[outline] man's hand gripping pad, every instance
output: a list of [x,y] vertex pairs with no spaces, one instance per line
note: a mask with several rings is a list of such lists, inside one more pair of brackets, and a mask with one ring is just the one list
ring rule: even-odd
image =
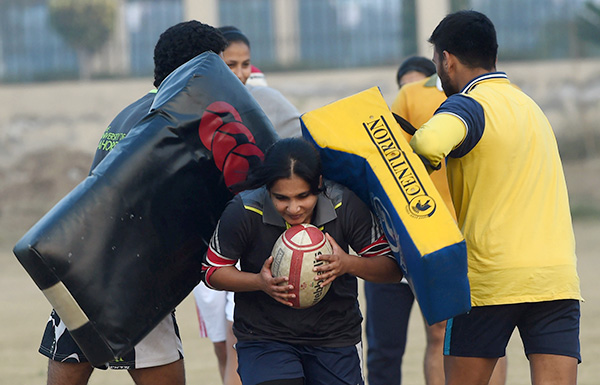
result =
[[400,128],[389,109],[379,90],[375,87],[307,113],[301,117],[303,136],[316,145],[322,158],[324,177],[342,183],[351,189],[366,203],[379,218],[395,256],[412,288],[425,318],[430,325],[466,312],[470,309],[470,293],[467,271],[466,243],[454,220],[434,186],[421,160],[413,151],[400,132]]
[[261,162],[264,150],[276,140],[276,135],[267,117],[243,85],[216,54],[204,53],[178,68],[160,86],[150,111],[98,165],[89,176],[65,197],[23,236],[14,249],[14,253],[57,312],[91,363],[98,366],[125,354],[181,302],[200,280],[202,256],[226,203],[232,196],[228,187],[245,179],[248,169]]

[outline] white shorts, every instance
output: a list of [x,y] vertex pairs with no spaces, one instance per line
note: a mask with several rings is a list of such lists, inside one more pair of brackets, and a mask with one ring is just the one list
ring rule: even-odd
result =
[[[171,315],[166,317],[145,337],[134,347],[135,357],[135,368],[139,369],[164,365],[171,363],[183,358],[183,351],[181,339],[178,334],[174,316]],[[114,368],[114,363],[111,367]]]
[[[133,350],[120,359],[107,364],[112,369],[138,369],[165,365],[183,358],[183,350],[174,314],[174,312],[164,318],[149,334],[136,345]],[[81,350],[72,338],[58,314],[53,310],[45,330],[39,352],[55,361],[78,363],[87,361]]]
[[202,281],[194,288],[193,293],[197,311],[201,337],[208,337],[213,343],[218,342],[225,341],[228,327],[228,321],[233,322],[234,300],[234,292],[219,291],[208,288]]

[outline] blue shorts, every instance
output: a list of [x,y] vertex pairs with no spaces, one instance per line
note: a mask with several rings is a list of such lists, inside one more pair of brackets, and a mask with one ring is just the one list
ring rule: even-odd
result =
[[444,349],[444,354],[454,356],[494,358],[504,356],[506,347],[515,327],[519,329],[520,334],[526,355],[533,354],[550,354],[567,356],[576,358],[581,362],[579,337],[580,307],[579,300],[557,300],[544,302],[474,307],[467,313],[453,318],[447,321]]
[[354,346],[332,348],[290,344],[274,341],[239,341],[235,344],[238,355],[238,372],[244,385],[255,385],[269,381],[304,378],[304,383],[314,385],[329,385],[333,384],[364,385],[364,380],[362,370],[362,348],[360,343]]

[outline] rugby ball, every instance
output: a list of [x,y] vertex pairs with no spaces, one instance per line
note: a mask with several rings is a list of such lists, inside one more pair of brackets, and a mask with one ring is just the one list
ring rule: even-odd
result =
[[297,296],[291,300],[294,308],[306,308],[314,305],[322,299],[329,289],[330,283],[322,288],[320,284],[324,280],[314,280],[316,274],[312,268],[328,263],[324,261],[317,261],[316,256],[323,254],[332,254],[332,248],[324,233],[315,226],[308,224],[302,224],[289,227],[276,241],[271,254],[274,258],[271,269],[273,277],[280,277],[285,276],[289,277],[289,283],[295,288],[291,291]]

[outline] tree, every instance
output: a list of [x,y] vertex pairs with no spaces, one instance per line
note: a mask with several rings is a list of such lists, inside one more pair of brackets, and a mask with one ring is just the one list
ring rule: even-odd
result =
[[118,4],[117,0],[48,0],[50,24],[72,48],[76,50],[78,58],[80,78],[86,80],[91,79],[91,68],[90,63],[92,58],[106,43],[114,32],[117,16]]

